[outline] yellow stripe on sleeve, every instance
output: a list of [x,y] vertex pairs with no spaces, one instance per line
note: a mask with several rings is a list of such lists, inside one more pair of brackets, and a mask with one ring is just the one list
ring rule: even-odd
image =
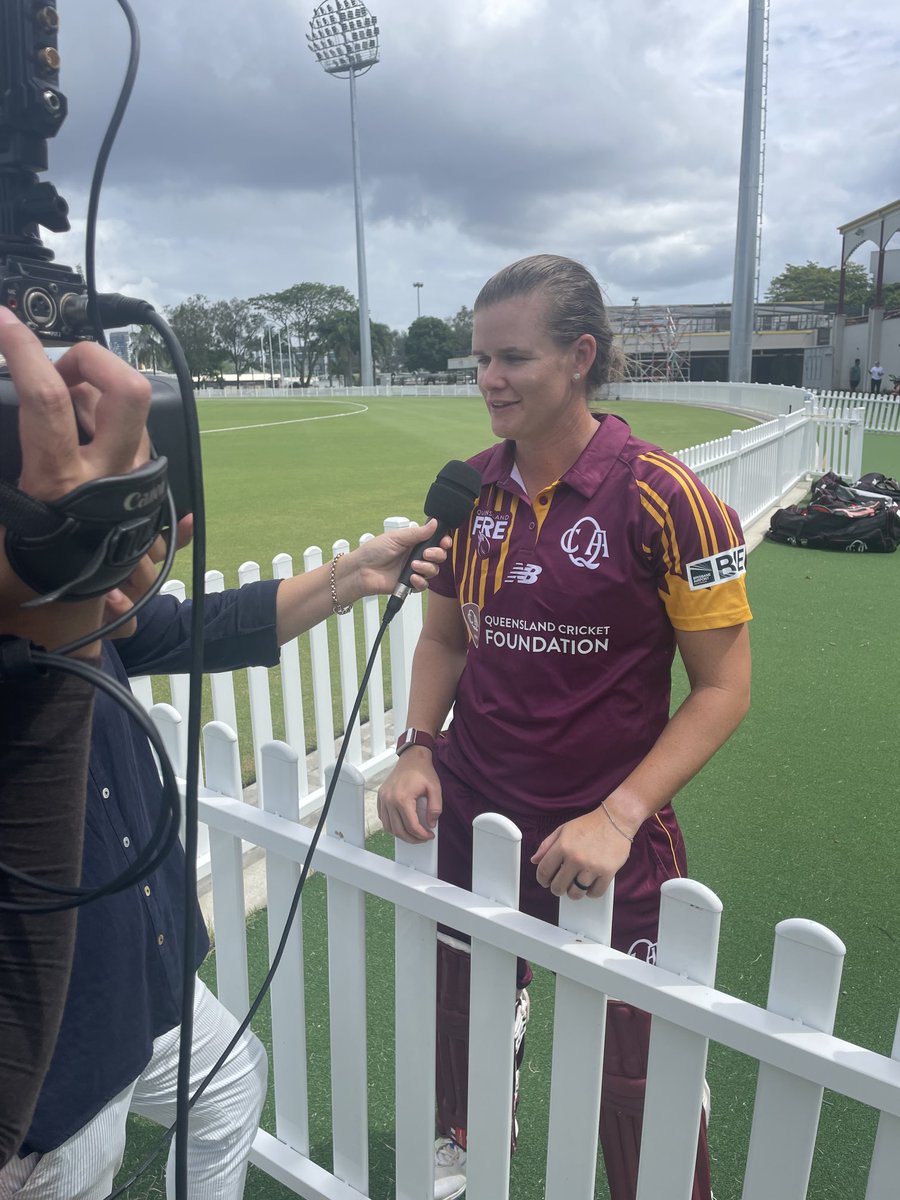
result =
[[681,557],[674,525],[668,507],[662,499],[646,482],[638,480],[641,504],[661,528],[665,563],[670,571],[676,574],[681,573]]
[[641,460],[660,467],[679,483],[687,498],[694,515],[701,543],[703,558],[715,553],[719,550],[712,518],[697,488],[693,478],[684,466],[674,459],[670,459],[654,453],[639,456]]

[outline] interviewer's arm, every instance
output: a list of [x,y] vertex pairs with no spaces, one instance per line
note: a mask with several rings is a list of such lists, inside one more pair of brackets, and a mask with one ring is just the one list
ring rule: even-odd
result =
[[[414,526],[378,535],[339,559],[335,565],[335,586],[339,605],[348,605],[367,595],[390,594],[395,586],[408,556],[415,546],[432,535],[437,524],[432,520],[422,527]],[[332,613],[333,598],[331,594],[331,562],[313,571],[300,574],[282,582],[276,598],[277,630],[280,645],[328,617]],[[442,548],[431,548],[413,563],[414,573],[410,582],[416,590],[422,590],[437,572],[438,565],[445,560],[450,541],[447,537]]]

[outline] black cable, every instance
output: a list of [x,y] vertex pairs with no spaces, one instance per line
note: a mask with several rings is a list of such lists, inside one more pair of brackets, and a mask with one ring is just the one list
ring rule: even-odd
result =
[[130,691],[114,679],[80,659],[64,657],[57,652],[52,653],[34,650],[30,656],[36,665],[59,670],[78,676],[104,691],[118,701],[141,728],[158,756],[163,777],[161,811],[151,838],[128,869],[106,884],[93,888],[69,887],[53,884],[0,863],[0,873],[37,890],[68,897],[65,902],[51,903],[0,901],[0,910],[26,914],[52,913],[79,907],[127,889],[156,870],[170,851],[178,835],[179,809],[177,781],[160,734],[149,717]]
[[96,231],[100,192],[109,156],[133,89],[140,58],[140,34],[135,16],[127,0],[117,0],[128,22],[130,33],[130,49],[128,65],[118,100],[108,126],[96,160],[91,183],[86,222],[85,247],[85,279],[87,291],[88,311],[95,339],[100,345],[107,347],[103,324],[100,319],[96,286],[95,259]]
[[[317,845],[323,832],[350,739],[350,734],[358,715],[381,643],[393,613],[385,612],[371,649],[354,704],[347,722],[343,740],[335,763],[331,782],[327,790],[322,809],[306,855],[279,942],[268,972],[246,1014],[229,1043],[191,1098],[188,1107],[193,1107],[227,1059],[250,1024],[266,995],[283,957]],[[167,1145],[176,1128],[174,1124],[166,1130],[148,1156],[127,1180],[103,1199],[117,1200],[145,1173]]]

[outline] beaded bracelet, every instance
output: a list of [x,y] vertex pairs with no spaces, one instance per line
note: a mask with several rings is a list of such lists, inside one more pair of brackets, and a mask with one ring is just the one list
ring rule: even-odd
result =
[[340,605],[338,598],[336,584],[336,565],[338,560],[343,556],[343,552],[336,554],[331,563],[330,576],[330,588],[332,604],[332,610],[335,615],[345,615],[351,612],[352,608],[352,604],[346,605]]
[[614,829],[631,843],[633,843],[633,836],[628,835],[615,821],[605,806],[605,801],[602,801],[600,805]]

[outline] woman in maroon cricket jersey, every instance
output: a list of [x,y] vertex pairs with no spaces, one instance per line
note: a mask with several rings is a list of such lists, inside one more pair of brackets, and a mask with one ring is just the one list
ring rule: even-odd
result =
[[[559,896],[598,898],[615,877],[613,946],[652,961],[656,946],[660,883],[686,873],[686,857],[671,800],[729,737],[749,707],[750,674],[745,544],[738,517],[673,456],[635,437],[620,418],[592,412],[588,401],[609,379],[614,354],[611,331],[598,285],[586,268],[568,259],[542,254],[513,264],[487,281],[474,304],[473,352],[478,358],[478,380],[498,442],[470,460],[483,476],[482,495],[432,588],[425,624],[415,653],[407,729],[398,740],[399,762],[378,793],[384,828],[407,842],[430,840],[440,819],[439,875],[465,888],[471,885],[471,822],[480,811],[500,811],[522,830],[521,909],[555,923]],[[435,1200],[451,1200],[465,1189],[468,954],[463,938],[442,933],[438,957],[438,1136],[435,1158]],[[631,1200],[636,1188],[649,1018],[626,1005],[609,1003],[600,1133],[613,1200]],[[676,713],[669,715],[671,666],[677,648],[686,668],[691,691]],[[692,1200],[708,1200],[711,1189],[703,1119]],[[530,969],[520,962],[516,1062],[521,1060]],[[415,814],[419,796],[427,797],[425,824]],[[452,705],[453,723],[439,734]]]

